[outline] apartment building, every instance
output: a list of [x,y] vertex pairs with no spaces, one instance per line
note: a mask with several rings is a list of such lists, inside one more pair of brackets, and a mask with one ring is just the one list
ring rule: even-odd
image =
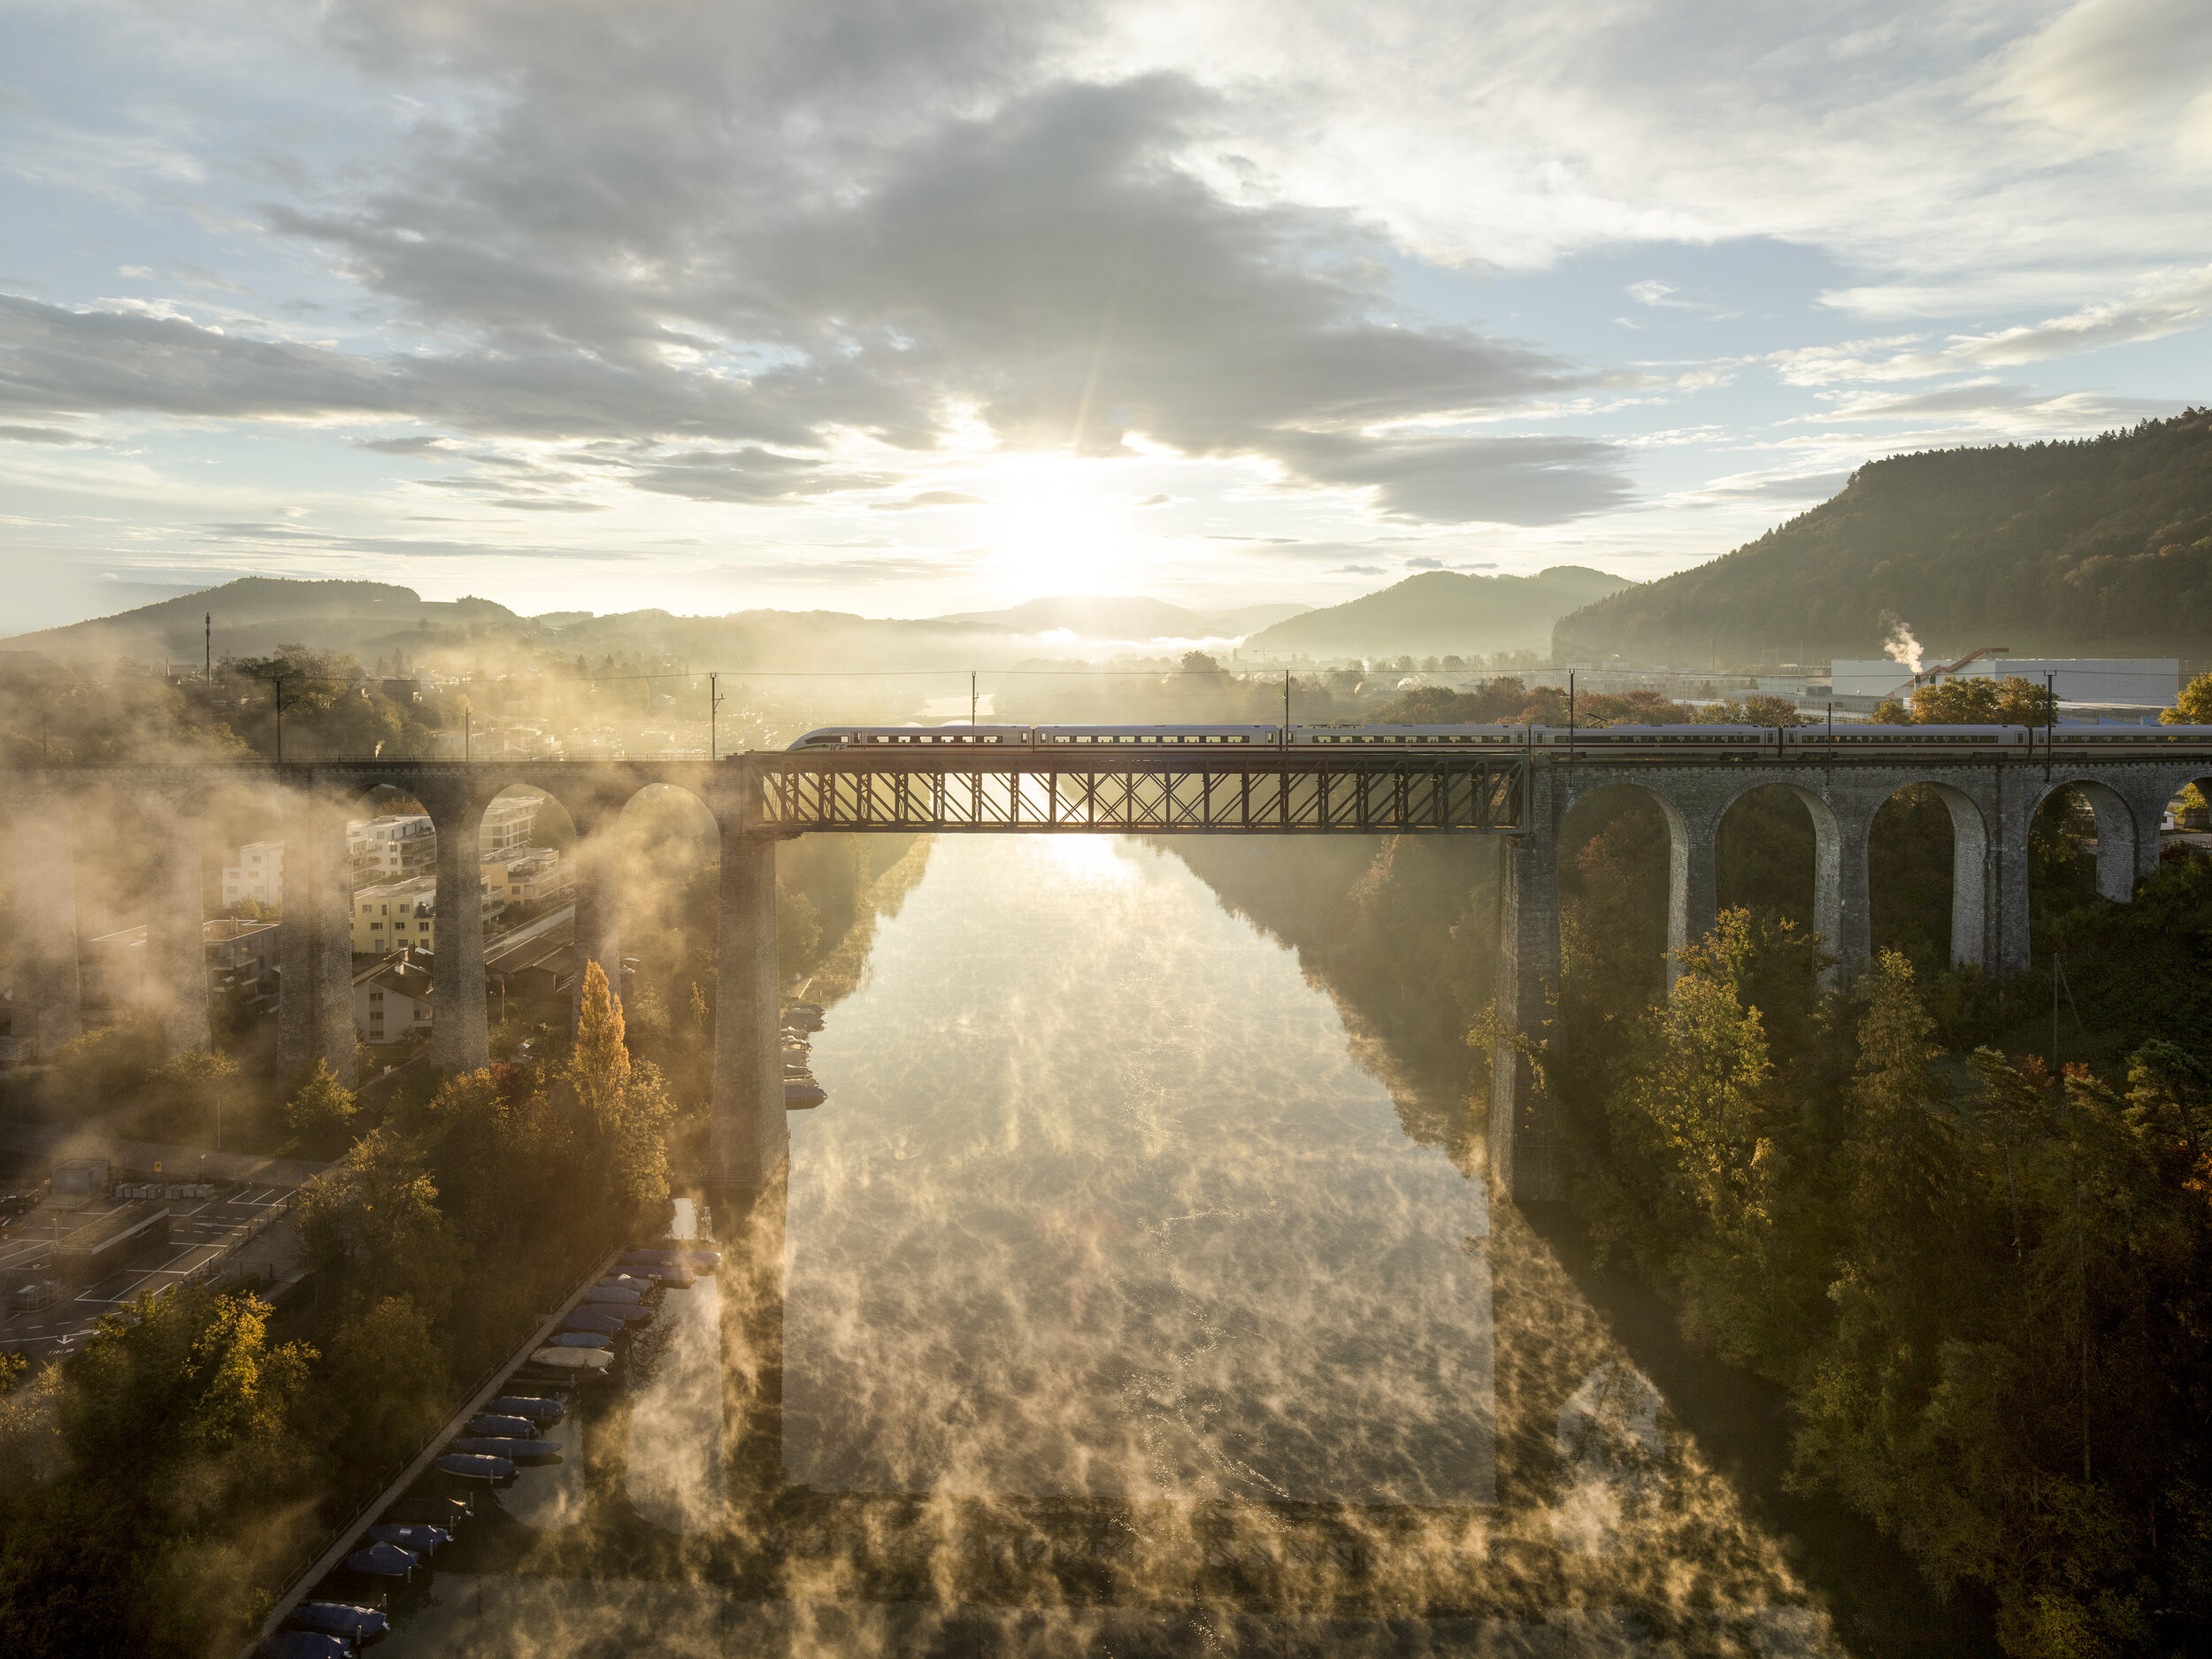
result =
[[251,900],[272,910],[280,909],[282,902],[283,842],[275,839],[245,844],[239,849],[239,864],[225,867],[222,872],[222,904],[227,908]]

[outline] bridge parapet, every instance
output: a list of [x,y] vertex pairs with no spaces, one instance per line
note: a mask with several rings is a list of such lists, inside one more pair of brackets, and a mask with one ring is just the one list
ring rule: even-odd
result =
[[1084,757],[1017,749],[1004,752],[879,756],[836,751],[748,757],[760,781],[760,823],[780,833],[856,832],[1142,833],[1521,833],[1526,826],[1523,805],[1530,763],[1525,757],[1344,756],[1309,757],[1279,750]]

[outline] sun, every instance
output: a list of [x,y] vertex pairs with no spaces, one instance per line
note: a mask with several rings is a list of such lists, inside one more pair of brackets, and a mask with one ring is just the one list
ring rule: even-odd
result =
[[1111,468],[1071,457],[1008,457],[995,462],[981,488],[995,503],[989,521],[993,563],[1007,592],[1021,599],[1058,594],[1085,594],[1119,584],[1128,569],[1127,538],[1105,493]]

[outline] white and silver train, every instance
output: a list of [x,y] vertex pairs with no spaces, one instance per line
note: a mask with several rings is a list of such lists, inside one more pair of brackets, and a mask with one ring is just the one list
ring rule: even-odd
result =
[[2212,749],[2212,726],[2060,726],[2050,731],[2022,726],[1812,726],[1787,728],[1732,725],[1629,726],[1578,728],[1515,726],[1404,726],[1342,723],[1282,726],[1269,725],[1123,725],[830,726],[809,731],[788,746],[790,750],[995,747],[1039,750],[1103,747],[1121,749],[1187,745],[1313,749],[1339,746],[1512,749],[1657,756],[1933,754],[2025,757],[2046,750],[2119,757]]

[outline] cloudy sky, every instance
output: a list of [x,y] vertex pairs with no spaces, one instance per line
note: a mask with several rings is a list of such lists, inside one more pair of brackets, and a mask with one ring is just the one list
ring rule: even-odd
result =
[[1003,5],[944,0],[0,0],[0,504],[14,626],[66,619],[247,572],[368,577],[538,611],[784,607],[925,616],[1061,593],[1148,593],[1196,607],[1346,598],[1414,570],[1583,563],[1644,579],[1709,558],[1829,495],[1862,459],[1928,446],[2085,434],[2212,398],[2212,6],[2197,0],[1665,3],[1656,0],[1164,0]]

